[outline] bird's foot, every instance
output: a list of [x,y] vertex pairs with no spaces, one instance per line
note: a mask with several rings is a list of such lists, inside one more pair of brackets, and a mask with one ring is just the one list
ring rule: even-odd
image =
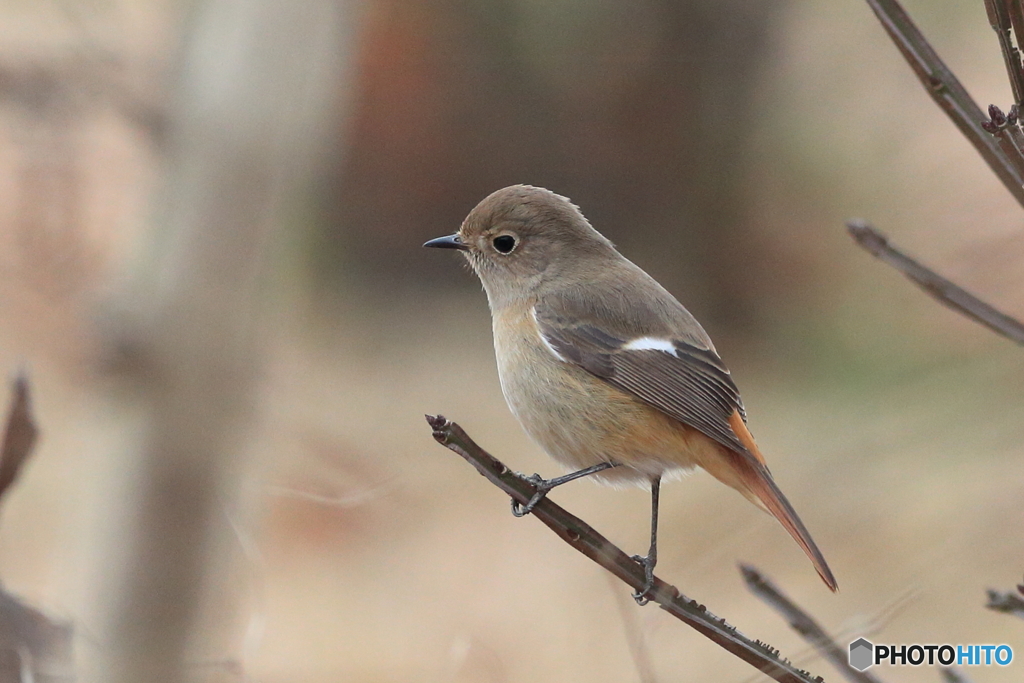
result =
[[511,510],[513,515],[518,518],[523,517],[531,513],[534,508],[547,494],[556,484],[551,483],[552,480],[546,480],[536,473],[530,476],[519,475],[522,479],[532,484],[537,488],[536,492],[526,504],[522,506],[514,497],[511,501]]
[[644,587],[640,590],[632,594],[632,596],[639,606],[646,605],[650,600],[649,596],[654,586],[654,573],[655,559],[650,556],[643,556],[635,555],[631,558],[643,567],[645,575],[645,580]]
[[522,517],[530,513],[534,508],[547,494],[551,489],[574,480],[594,474],[620,465],[614,462],[602,462],[592,466],[550,479],[543,479],[538,473],[528,477],[519,474],[520,478],[534,485],[537,490],[524,507],[513,498],[511,505],[513,514],[517,517]]

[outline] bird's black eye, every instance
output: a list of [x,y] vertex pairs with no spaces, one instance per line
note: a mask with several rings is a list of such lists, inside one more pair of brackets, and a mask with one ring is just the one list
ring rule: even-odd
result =
[[501,235],[494,238],[492,243],[496,251],[503,254],[507,254],[511,252],[515,249],[517,242],[514,236],[508,235]]

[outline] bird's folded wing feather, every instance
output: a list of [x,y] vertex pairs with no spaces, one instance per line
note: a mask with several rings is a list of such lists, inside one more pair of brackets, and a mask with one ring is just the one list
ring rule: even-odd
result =
[[[684,308],[673,300],[657,304],[627,302],[617,297],[575,297],[563,294],[547,296],[538,302],[534,310],[540,334],[550,347],[562,357],[612,385],[637,397],[679,421],[698,430],[734,452],[754,456],[739,438],[731,425],[737,413],[743,419],[744,411],[738,390],[725,366],[700,327]],[[694,323],[680,330],[679,320]],[[676,305],[679,311],[665,310]]]
[[[542,338],[564,361],[574,363],[604,381],[635,396],[681,422],[702,432],[732,452],[724,461],[740,478],[740,485],[727,481],[776,517],[807,554],[829,589],[837,590],[835,578],[803,523],[773,480],[746,426],[743,409],[737,388],[703,329],[681,305],[660,288],[651,288],[647,297],[629,297],[614,289],[605,289],[600,296],[565,293],[543,297],[533,310]],[[720,478],[721,472],[716,467],[711,473]]]

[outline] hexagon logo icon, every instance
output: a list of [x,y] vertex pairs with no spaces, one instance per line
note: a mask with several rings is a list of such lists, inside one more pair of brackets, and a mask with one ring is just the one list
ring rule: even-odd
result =
[[873,665],[873,654],[874,644],[862,637],[850,643],[849,648],[849,663],[851,667],[859,671],[864,671]]

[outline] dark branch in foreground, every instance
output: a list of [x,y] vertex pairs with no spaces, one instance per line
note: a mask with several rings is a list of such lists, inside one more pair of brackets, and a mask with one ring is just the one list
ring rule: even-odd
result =
[[1002,313],[957,285],[914,260],[890,244],[887,237],[868,224],[860,221],[849,221],[847,225],[848,231],[862,248],[903,273],[941,303],[1019,344],[1024,345],[1024,323]]
[[[984,159],[1019,203],[1024,207],[1024,154],[1006,142],[1005,135],[995,136],[985,130],[981,122],[989,120],[953,73],[944,63],[919,30],[897,0],[866,0],[897,47],[923,84],[926,91],[945,112]],[[997,16],[996,26],[1000,23]]]
[[740,565],[741,573],[750,591],[780,614],[798,634],[811,645],[844,676],[855,683],[880,683],[879,679],[869,673],[858,671],[849,666],[846,651],[837,644],[812,617],[794,603],[785,595],[768,579],[755,568],[748,565]]
[[[779,656],[778,651],[759,641],[752,641],[698,603],[680,594],[676,588],[655,577],[654,586],[648,595],[651,601],[727,650],[777,681],[784,683],[821,683],[822,679],[797,668]],[[587,524],[545,497],[534,507],[532,514],[571,546],[600,565],[635,590],[643,589],[645,582],[644,570],[638,563]],[[462,428],[441,416],[425,417],[432,428],[435,440],[464,458],[492,483],[514,499],[525,505],[536,492],[535,486],[475,444]]]

